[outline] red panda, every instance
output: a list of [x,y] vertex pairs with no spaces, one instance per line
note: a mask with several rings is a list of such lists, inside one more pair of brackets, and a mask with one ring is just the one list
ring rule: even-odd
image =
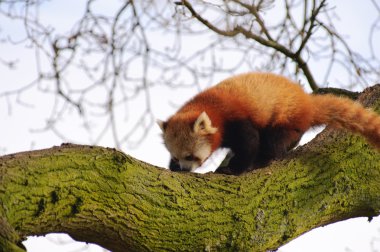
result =
[[265,166],[272,160],[282,156],[297,143],[304,132],[313,126],[325,124],[337,128],[345,128],[353,132],[360,133],[377,148],[380,149],[380,116],[357,103],[345,98],[341,98],[331,95],[312,95],[305,93],[298,84],[284,77],[268,73],[248,73],[229,78],[195,96],[165,122],[157,121],[163,133],[164,143],[171,155],[170,169],[174,171],[193,171],[198,167],[218,148],[223,147],[230,148],[234,155],[230,161],[227,170],[217,168],[216,172],[225,173],[240,174],[245,171]]

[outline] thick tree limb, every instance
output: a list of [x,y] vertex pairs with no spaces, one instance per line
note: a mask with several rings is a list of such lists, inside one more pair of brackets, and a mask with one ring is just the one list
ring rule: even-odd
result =
[[[114,149],[69,144],[38,151],[26,152],[0,157],[0,251],[24,251],[18,244],[28,235],[41,235],[52,232],[66,232],[75,239],[95,243],[113,251],[216,251],[262,251],[274,249],[313,228],[353,217],[380,215],[380,155],[359,137],[341,132],[327,130],[311,143],[295,151],[282,161],[275,162],[270,166],[239,177],[213,174],[174,173],[139,161]],[[369,89],[361,96],[362,101],[380,111],[380,85]]]

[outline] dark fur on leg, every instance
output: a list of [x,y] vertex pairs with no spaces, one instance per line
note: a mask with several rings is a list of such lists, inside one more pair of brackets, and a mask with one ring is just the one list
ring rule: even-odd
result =
[[221,168],[216,170],[217,173],[226,173],[231,174],[238,175],[251,168],[255,161],[260,141],[259,132],[249,120],[244,120],[240,121],[230,122],[225,125],[224,139],[223,140],[222,147],[230,148],[234,155],[231,159],[229,163],[228,168]]
[[281,128],[265,128],[260,131],[260,139],[261,139],[259,151],[256,161],[257,168],[263,167],[268,165],[272,160],[281,158],[285,156],[287,152],[296,146],[302,136],[303,132],[296,130],[292,130]]
[[242,120],[244,121],[232,122],[225,125],[225,134],[222,147],[230,148],[233,153],[233,155],[227,167],[221,167],[216,170],[216,173],[239,175],[244,172],[264,167],[268,165],[271,161],[282,157],[299,142],[303,132],[296,130],[292,130],[281,128],[266,128],[258,130],[249,120]]

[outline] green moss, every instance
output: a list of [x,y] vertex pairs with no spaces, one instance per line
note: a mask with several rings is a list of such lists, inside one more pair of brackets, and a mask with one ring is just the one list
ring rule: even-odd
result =
[[43,213],[45,209],[45,200],[42,198],[41,198],[38,203],[37,210],[35,214],[35,217],[37,217]]
[[83,204],[83,199],[81,197],[77,197],[74,204],[71,207],[71,215],[74,216],[74,215],[79,213]]
[[0,236],[0,252],[26,252],[26,248],[21,244],[15,244],[5,239]]
[[[20,234],[41,234],[54,231],[67,232],[83,240],[93,234],[92,240],[104,237],[105,232],[112,240],[121,240],[132,251],[176,251],[180,250],[235,251],[262,251],[275,248],[309,229],[343,217],[363,215],[372,216],[380,210],[378,199],[380,172],[380,158],[365,143],[348,135],[340,141],[332,141],[324,152],[308,151],[296,159],[274,162],[270,167],[238,177],[213,174],[200,174],[175,173],[150,166],[112,149],[77,147],[73,146],[38,155],[31,155],[1,163],[7,170],[1,169],[0,199],[3,204],[0,208],[0,212]],[[100,240],[99,243],[109,246],[110,242]]]
[[51,200],[51,203],[54,204],[58,203],[59,199],[59,195],[58,190],[53,190],[55,191],[52,191],[50,195],[51,197],[50,196]]

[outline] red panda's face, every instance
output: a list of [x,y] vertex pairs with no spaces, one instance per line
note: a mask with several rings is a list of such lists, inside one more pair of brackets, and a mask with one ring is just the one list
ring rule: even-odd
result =
[[173,119],[166,123],[161,123],[160,125],[163,132],[163,136],[165,145],[169,151],[173,160],[178,163],[182,171],[193,171],[197,168],[202,165],[205,160],[211,155],[212,151],[212,136],[218,129],[211,127],[211,122],[206,113],[204,112],[193,122],[187,120]]
[[170,134],[172,133],[165,134],[165,144],[171,155],[172,160],[178,163],[182,171],[193,171],[201,165],[211,154],[211,144],[209,143],[207,138],[200,136],[196,136],[191,132],[187,132],[191,134],[186,136],[182,130],[181,134]]

